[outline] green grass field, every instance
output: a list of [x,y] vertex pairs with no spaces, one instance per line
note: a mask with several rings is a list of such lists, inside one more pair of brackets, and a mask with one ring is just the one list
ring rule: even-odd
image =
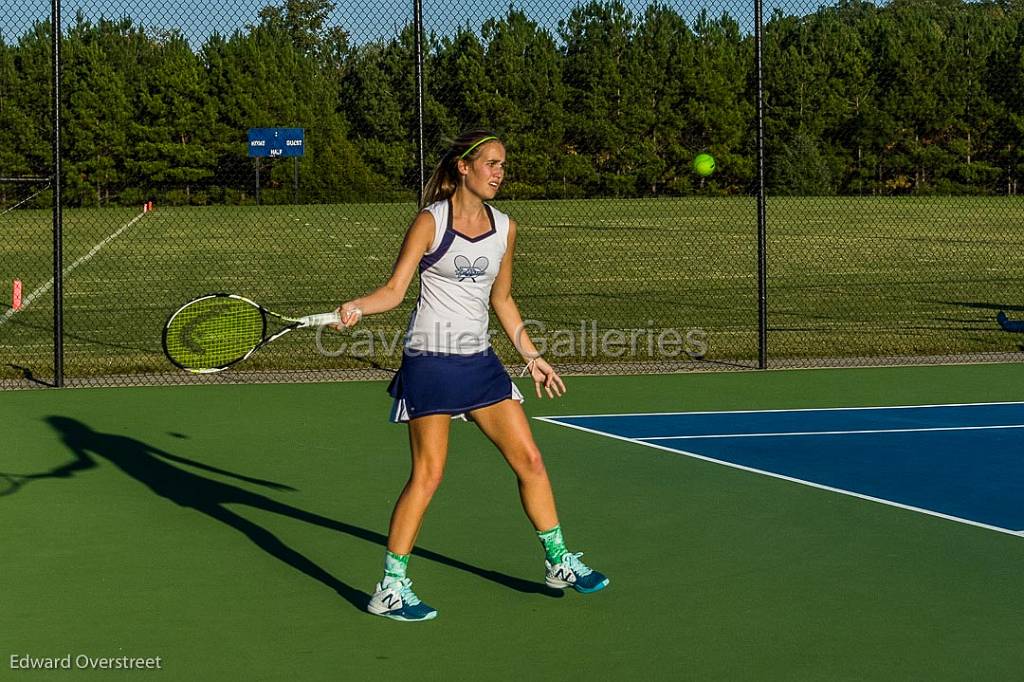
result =
[[[998,330],[993,320],[996,310],[1024,311],[1024,198],[952,198],[774,198],[769,200],[769,354],[774,361],[1016,352],[1020,340]],[[76,265],[65,280],[66,376],[79,377],[169,372],[160,350],[160,330],[167,315],[191,296],[215,290],[238,291],[288,315],[324,310],[385,280],[414,207],[409,204],[366,205],[158,208],[106,244],[102,243],[138,214],[135,209],[69,210],[65,213],[65,268]],[[703,330],[709,360],[751,362],[757,355],[756,205],[752,198],[688,198],[684,199],[499,202],[520,224],[514,291],[525,317],[542,322],[550,344],[560,339],[561,363],[593,362],[591,347],[578,341],[581,324],[595,321],[599,330]],[[1,217],[0,270],[4,304],[9,303],[11,279],[22,279],[26,295],[41,289],[39,297],[0,327],[1,379],[22,376],[21,366],[42,377],[51,371],[50,217],[47,212],[15,211]],[[361,367],[353,359],[321,357],[308,335],[294,334],[248,363],[249,370]],[[364,324],[376,337],[376,358],[386,362],[416,296],[412,291],[403,307]],[[601,362],[655,362],[641,335],[636,354],[601,358]]]

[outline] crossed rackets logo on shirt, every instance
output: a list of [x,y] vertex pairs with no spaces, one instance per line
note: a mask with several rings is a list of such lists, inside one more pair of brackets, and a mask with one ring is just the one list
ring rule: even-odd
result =
[[457,255],[454,259],[456,274],[460,282],[470,278],[475,284],[476,278],[484,275],[489,264],[489,260],[485,257],[481,256],[471,263],[467,257],[462,255]]

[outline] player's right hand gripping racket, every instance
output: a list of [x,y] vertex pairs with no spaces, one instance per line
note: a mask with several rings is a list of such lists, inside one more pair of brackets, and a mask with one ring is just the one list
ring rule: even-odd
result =
[[[263,346],[298,328],[317,328],[324,325],[340,322],[341,316],[337,311],[298,318],[290,318],[273,312],[242,296],[225,293],[211,293],[189,301],[171,315],[165,325],[162,338],[164,352],[170,361],[179,368],[195,373],[211,373],[218,372],[246,359]],[[279,326],[270,330],[272,323]]]

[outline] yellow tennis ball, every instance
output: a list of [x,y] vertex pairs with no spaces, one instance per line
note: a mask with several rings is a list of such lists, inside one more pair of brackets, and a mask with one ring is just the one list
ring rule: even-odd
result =
[[714,172],[716,165],[714,157],[706,153],[701,153],[695,157],[693,164],[694,169],[697,174],[705,178]]

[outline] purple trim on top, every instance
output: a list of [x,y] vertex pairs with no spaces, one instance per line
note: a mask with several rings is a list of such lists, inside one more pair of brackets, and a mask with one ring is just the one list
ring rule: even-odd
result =
[[444,234],[441,242],[435,251],[421,258],[418,269],[421,273],[437,263],[449,250],[456,236],[472,243],[478,242],[492,235],[497,232],[495,220],[491,207],[484,203],[490,226],[489,231],[475,237],[469,237],[455,230],[453,226],[453,210],[450,197],[447,201],[447,219]]
[[447,203],[448,212],[445,230],[442,240],[435,251],[421,258],[419,265],[419,272],[421,273],[436,264],[447,252],[454,241],[455,233],[452,227],[453,221],[453,213],[450,198]]

